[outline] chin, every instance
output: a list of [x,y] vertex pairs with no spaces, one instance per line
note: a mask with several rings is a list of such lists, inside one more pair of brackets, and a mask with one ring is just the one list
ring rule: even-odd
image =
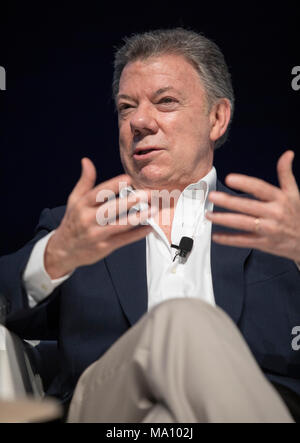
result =
[[155,165],[147,165],[147,166],[143,168],[136,174],[135,175],[137,181],[142,185],[150,187],[160,187],[168,184],[168,180],[169,176],[166,171],[159,167]]

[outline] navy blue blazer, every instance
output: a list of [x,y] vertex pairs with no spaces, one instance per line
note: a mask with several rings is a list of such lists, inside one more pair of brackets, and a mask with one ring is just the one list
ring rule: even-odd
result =
[[[39,239],[58,226],[64,214],[65,207],[59,207],[51,210],[45,209],[41,214],[35,237],[19,251],[0,258],[0,292],[9,300],[9,314],[6,326],[25,339],[57,340],[60,357],[60,369],[46,393],[63,399],[71,395],[78,379],[83,370],[98,358],[147,311],[146,247],[144,239],[115,251],[107,257],[92,265],[80,267],[59,287],[48,297],[33,309],[29,308],[26,294],[22,286],[22,274],[34,245]],[[293,261],[251,249],[222,246],[212,242],[211,247],[211,266],[215,301],[232,319],[240,330],[256,359],[268,379],[288,387],[300,395],[300,351],[292,350],[292,328],[300,324],[300,273]],[[235,194],[218,182],[217,189],[227,193]],[[213,225],[212,233],[227,229]],[[216,206],[214,210],[225,211]]]

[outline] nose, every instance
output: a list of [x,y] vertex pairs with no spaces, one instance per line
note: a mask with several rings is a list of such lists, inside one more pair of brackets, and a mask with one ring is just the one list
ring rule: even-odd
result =
[[155,134],[158,130],[158,124],[155,117],[154,113],[150,106],[140,104],[135,111],[131,117],[130,124],[132,133],[135,138],[141,138],[147,135],[151,134]]

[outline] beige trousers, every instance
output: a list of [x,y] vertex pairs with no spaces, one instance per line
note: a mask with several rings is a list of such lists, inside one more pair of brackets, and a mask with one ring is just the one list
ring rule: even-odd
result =
[[120,422],[184,423],[197,422],[293,422],[288,410],[275,390],[262,373],[238,329],[225,312],[202,301],[195,299],[175,299],[161,303],[146,314],[128,331],[97,361],[87,368],[79,380],[69,410],[68,422],[102,422],[107,423]]

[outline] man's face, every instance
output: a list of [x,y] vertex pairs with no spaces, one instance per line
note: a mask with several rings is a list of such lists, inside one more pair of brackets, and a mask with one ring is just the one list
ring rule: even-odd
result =
[[182,189],[190,183],[195,182],[208,173],[212,166],[213,154],[213,142],[210,138],[211,124],[207,107],[206,95],[199,75],[195,69],[183,56],[168,54],[143,60],[139,60],[126,65],[121,75],[117,100],[120,153],[122,163],[125,170],[132,178],[136,188],[174,189]]

